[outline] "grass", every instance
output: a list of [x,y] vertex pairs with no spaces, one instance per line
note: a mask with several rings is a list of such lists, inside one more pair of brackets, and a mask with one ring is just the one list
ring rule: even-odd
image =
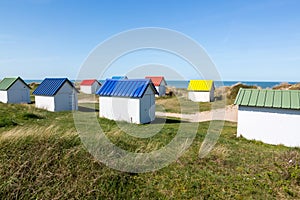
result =
[[172,97],[160,97],[156,99],[157,111],[161,111],[175,113],[184,113],[189,114],[199,112],[207,111],[211,110],[213,106],[219,107],[217,106],[221,107],[221,104],[225,102],[218,100],[214,102],[193,102],[189,100],[185,97],[178,97],[174,96]]
[[[5,126],[0,127],[0,196],[4,199],[300,199],[300,150],[296,148],[289,148],[282,146],[267,145],[256,141],[249,141],[242,138],[236,138],[236,124],[227,122],[215,147],[205,158],[199,159],[198,154],[199,148],[209,126],[210,122],[200,123],[195,140],[189,149],[177,161],[158,171],[138,174],[117,171],[109,168],[92,157],[82,143],[73,123],[72,113],[68,112],[53,113],[42,110],[36,109],[31,105],[18,105],[0,104],[0,113],[1,120],[10,120],[16,123],[4,122]],[[124,123],[117,125],[114,121],[103,119],[98,119],[108,138],[119,147],[136,152],[147,152],[160,148],[170,142],[175,135],[180,124],[178,120],[169,119],[167,124],[156,123],[145,125],[131,125]],[[153,138],[137,139],[119,129],[136,130],[162,128]]]

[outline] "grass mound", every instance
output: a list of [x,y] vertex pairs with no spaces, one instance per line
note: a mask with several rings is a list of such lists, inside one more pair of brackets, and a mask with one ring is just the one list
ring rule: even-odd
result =
[[6,104],[0,103],[0,114],[1,112],[0,119],[0,127],[8,127],[12,126],[21,125],[28,122],[34,123],[36,121],[44,118],[44,116],[43,115],[47,112],[40,110],[36,109],[31,105],[19,104],[21,105],[15,104]]
[[238,83],[230,87],[229,91],[227,95],[227,98],[230,99],[234,100],[236,97],[240,88],[249,89],[258,89],[258,87],[256,86],[251,85],[247,85],[240,83]]
[[[0,197],[4,199],[300,199],[300,150],[296,148],[289,148],[282,146],[267,145],[260,142],[246,140],[242,138],[236,138],[236,124],[226,122],[218,142],[212,151],[202,159],[197,156],[210,122],[200,123],[198,128],[196,137],[190,148],[175,162],[160,170],[152,172],[137,174],[129,173],[113,170],[93,158],[82,143],[74,125],[72,113],[66,112],[53,113],[36,109],[31,105],[10,105],[0,104],[1,117],[8,116],[17,121],[17,125],[0,128]],[[135,138],[126,133],[113,121],[102,119],[98,119],[106,135],[115,145],[133,152],[148,152],[162,147],[169,143],[175,135],[180,124],[173,120],[164,125],[159,133],[153,137],[144,139]],[[162,124],[135,125],[131,126],[121,123],[127,130],[146,129],[154,129]]]
[[14,126],[18,124],[8,117],[2,116],[1,116],[0,119],[0,127],[5,127]]

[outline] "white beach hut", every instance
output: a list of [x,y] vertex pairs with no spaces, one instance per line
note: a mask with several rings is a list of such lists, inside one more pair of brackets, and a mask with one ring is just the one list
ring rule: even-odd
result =
[[46,78],[33,93],[35,96],[35,106],[38,108],[46,109],[46,110],[55,112],[56,111],[78,110],[78,99],[77,95],[78,91],[75,88],[72,82],[71,82],[66,78]]
[[234,104],[238,105],[238,123],[237,136],[242,136],[248,139],[258,140],[270,144],[281,144],[292,147],[300,147],[300,136],[299,132],[300,128],[300,90],[267,90],[245,89],[240,89]]
[[151,80],[147,79],[107,79],[97,93],[100,97],[99,98],[99,113],[100,117],[106,118],[119,121],[126,121],[132,123],[142,124],[152,122],[155,118],[155,95],[157,92]]
[[215,91],[214,81],[210,80],[190,80],[188,87],[188,99],[195,102],[210,102],[214,101],[214,89]]
[[0,102],[7,103],[30,103],[30,87],[19,77],[15,78],[4,78],[0,83]]
[[158,92],[158,96],[165,96],[166,94],[166,86],[167,84],[164,77],[162,76],[147,76],[144,78],[149,79],[153,82],[153,83],[155,87]]
[[80,91],[87,94],[94,94],[98,91],[101,86],[101,82],[100,84],[96,79],[91,79],[89,80],[83,80],[80,85]]

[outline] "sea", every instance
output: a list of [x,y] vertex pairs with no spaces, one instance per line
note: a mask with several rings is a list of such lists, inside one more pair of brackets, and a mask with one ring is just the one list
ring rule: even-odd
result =
[[[253,85],[258,86],[264,89],[269,88],[271,88],[284,82],[281,81],[282,82],[278,82],[270,81],[272,82],[256,81],[215,81],[215,85],[217,88],[223,86],[231,86],[235,84],[240,83],[248,85]],[[189,83],[189,81],[175,80],[167,80],[167,85],[171,87],[180,88],[187,88]],[[25,80],[25,81],[27,84],[35,82],[37,83],[41,83],[43,81],[41,80]],[[284,83],[295,84],[298,82],[286,82]],[[99,80],[99,82],[103,83],[106,80]],[[70,80],[74,82],[76,80]]]

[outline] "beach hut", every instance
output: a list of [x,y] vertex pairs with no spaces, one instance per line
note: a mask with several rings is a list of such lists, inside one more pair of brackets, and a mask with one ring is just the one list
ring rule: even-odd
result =
[[66,78],[47,78],[43,80],[43,82],[36,89],[33,93],[35,96],[35,104],[37,108],[40,108],[55,112],[56,111],[78,110],[78,101],[77,94],[78,92],[72,82],[70,81]]
[[148,79],[152,79],[151,80],[156,88],[156,89],[158,92],[158,96],[165,96],[166,92],[166,86],[167,84],[163,76],[147,76],[144,78]]
[[99,98],[99,113],[100,117],[102,117],[114,120],[140,124],[149,123],[155,119],[155,95],[157,92],[151,80],[147,79],[107,79],[97,93],[100,97]]
[[210,80],[190,80],[188,87],[188,99],[195,102],[210,102],[214,101],[214,89],[215,91],[214,81]]
[[258,140],[270,144],[281,144],[292,147],[300,147],[300,136],[299,132],[300,128],[300,90],[267,90],[245,89],[240,89],[234,104],[238,105],[238,121],[237,136],[242,136],[248,139]]
[[0,102],[7,103],[30,103],[30,87],[19,77],[15,78],[4,78],[0,83]]
[[118,80],[123,79],[128,79],[128,77],[126,76],[112,76],[111,80],[112,79]]
[[87,94],[95,94],[98,89],[100,88],[101,84],[102,83],[99,83],[96,79],[93,79],[89,80],[83,80],[80,84],[80,91]]

